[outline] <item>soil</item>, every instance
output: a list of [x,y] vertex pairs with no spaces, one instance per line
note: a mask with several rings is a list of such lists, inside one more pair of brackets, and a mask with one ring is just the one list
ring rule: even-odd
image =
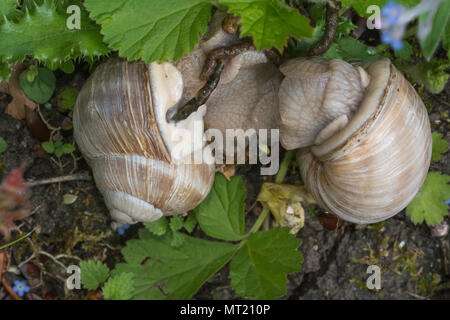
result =
[[[289,275],[286,295],[281,299],[450,299],[450,236],[432,237],[431,228],[425,225],[414,225],[404,211],[384,222],[370,226],[349,224],[341,221],[336,231],[325,230],[316,215],[308,211],[304,228],[296,235],[302,242],[300,249],[304,258],[301,272]],[[100,194],[92,181],[75,181],[33,187],[30,201],[33,214],[28,218],[18,222],[21,232],[35,230],[31,236],[12,247],[10,268],[6,275],[10,284],[16,279],[30,279],[34,281],[29,299],[92,299],[96,296],[83,290],[65,290],[64,285],[66,271],[63,267],[78,263],[80,259],[99,259],[112,267],[121,260],[120,250],[128,239],[136,237],[140,225],[133,225],[122,237],[111,228],[111,219]],[[37,157],[33,150],[39,143],[31,134],[25,122],[14,119],[4,113],[7,101],[3,100],[0,104],[0,135],[8,144],[7,150],[0,155],[0,181],[13,169],[24,163],[28,164],[25,174],[26,181],[33,181],[70,174],[75,169],[73,157],[65,155],[61,159],[62,167],[52,160],[50,155],[43,153],[44,157]],[[450,121],[449,116],[450,84],[440,95],[431,95],[423,90],[419,90],[429,110],[432,130],[440,132],[450,144]],[[259,204],[253,205],[262,183],[270,177],[260,177],[258,165],[238,166],[236,174],[243,178],[247,193],[246,208],[251,211],[247,214],[248,226],[254,221],[261,208]],[[228,267],[225,267],[205,284],[193,298],[197,299],[237,299],[228,279]],[[381,290],[369,290],[366,285],[368,264],[381,267]],[[87,71],[83,70],[70,75],[58,75],[58,90],[68,85],[80,86],[86,77]],[[450,174],[450,153],[446,152],[440,162],[433,163],[430,170]],[[48,120],[55,126],[65,117],[56,107],[57,102],[52,100],[53,108],[44,112]],[[285,183],[301,183],[297,167],[289,172]],[[90,170],[84,160],[79,159],[76,172]],[[76,201],[71,204],[64,204],[64,195],[76,195]],[[0,299],[12,299],[4,287],[0,285]],[[72,130],[64,133],[64,142],[72,142]],[[74,156],[82,157],[77,150]]]

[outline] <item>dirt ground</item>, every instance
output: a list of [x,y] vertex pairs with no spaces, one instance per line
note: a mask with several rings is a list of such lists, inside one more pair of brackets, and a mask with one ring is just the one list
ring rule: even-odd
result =
[[[304,258],[301,272],[289,275],[285,299],[450,299],[450,235],[440,238],[432,237],[430,228],[425,225],[414,225],[404,212],[382,223],[368,226],[349,224],[342,225],[335,231],[324,230],[316,216],[308,212],[305,226],[296,236],[302,240],[300,248]],[[63,280],[67,277],[64,267],[78,263],[80,259],[98,258],[112,267],[121,259],[120,250],[127,240],[135,237],[140,225],[133,225],[122,237],[111,228],[111,219],[100,195],[92,181],[77,181],[33,187],[31,201],[34,214],[21,222],[21,231],[25,232],[37,228],[31,237],[15,245],[11,250],[12,262],[6,279],[11,283],[16,279],[33,278],[31,299],[87,299],[86,290],[65,291]],[[37,157],[31,152],[38,142],[30,133],[25,121],[16,120],[5,114],[6,100],[0,103],[0,136],[6,140],[8,148],[0,157],[0,180],[14,168],[25,162],[29,164],[25,173],[26,180],[33,181],[68,174],[74,169],[74,161],[71,156],[62,156],[63,169],[48,156]],[[419,90],[430,113],[432,131],[441,132],[450,144],[450,110],[449,106],[450,84],[442,94],[435,95]],[[227,266],[205,284],[193,298],[198,299],[234,299],[236,296],[229,283]],[[237,174],[243,178],[247,192],[246,208],[253,204],[263,180],[256,165],[237,167]],[[373,264],[380,266],[382,270],[381,290],[370,290],[366,288],[367,266]],[[432,164],[431,168],[450,175],[450,155],[448,151],[440,162]],[[77,82],[81,84],[87,74],[58,77],[59,83]],[[285,183],[301,183],[297,168],[288,173]],[[58,123],[60,115],[55,109],[44,112],[50,122]],[[257,205],[247,216],[249,226],[261,208]],[[63,197],[68,194],[78,196],[73,204],[64,204]],[[0,299],[11,299],[4,287],[0,286]],[[89,170],[84,160],[79,160],[77,171]],[[72,142],[72,130],[63,133],[65,141]],[[29,259],[33,253],[37,258]]]

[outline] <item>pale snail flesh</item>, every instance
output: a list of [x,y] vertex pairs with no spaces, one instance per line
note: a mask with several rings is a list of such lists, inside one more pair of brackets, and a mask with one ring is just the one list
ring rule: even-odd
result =
[[73,115],[74,137],[83,155],[92,169],[96,184],[102,195],[113,219],[121,223],[147,222],[156,220],[165,215],[182,214],[194,208],[206,197],[213,183],[215,167],[211,159],[200,163],[186,162],[197,152],[205,152],[203,143],[199,150],[188,144],[180,150],[179,143],[172,134],[176,128],[187,130],[193,134],[193,130],[199,130],[202,137],[204,131],[203,120],[206,110],[204,105],[186,119],[177,123],[168,123],[166,119],[167,110],[180,100],[183,92],[183,82],[181,74],[171,63],[161,63],[125,62],[114,60],[98,67],[83,87],[77,99]]
[[396,68],[386,59],[373,62],[365,69],[353,66],[341,60],[318,58],[297,58],[281,66],[280,70],[286,77],[283,81],[279,92],[281,121],[280,132],[281,143],[287,149],[299,148],[299,164],[303,181],[320,206],[348,221],[356,223],[374,223],[385,220],[403,210],[416,195],[424,181],[430,164],[431,152],[431,131],[427,111],[417,92]]
[[[253,129],[257,132],[261,129],[279,128],[279,115],[278,92],[283,76],[276,66],[269,60],[265,54],[253,48],[238,54],[228,60],[222,72],[217,86],[206,102],[207,110],[205,117],[205,127],[209,129],[218,129],[225,135],[227,129],[240,129],[244,130]],[[208,54],[215,49],[234,45],[242,42],[237,34],[228,34],[222,30],[222,23],[226,14],[218,11],[212,18],[208,31],[200,41],[193,52],[182,57],[175,65],[182,75],[184,83],[184,91],[179,106],[191,99],[205,83],[200,76]],[[235,151],[224,150],[227,154],[231,154]],[[235,148],[243,147],[239,145]],[[223,150],[218,149],[219,153]]]

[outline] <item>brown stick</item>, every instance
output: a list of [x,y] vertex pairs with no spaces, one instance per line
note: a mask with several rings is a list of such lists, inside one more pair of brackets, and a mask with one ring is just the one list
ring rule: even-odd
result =
[[87,171],[79,173],[70,175],[51,178],[37,181],[27,182],[28,186],[32,187],[42,185],[57,183],[81,180],[88,181],[92,180],[90,175]]
[[309,56],[319,56],[324,54],[329,48],[333,42],[335,38],[337,31],[338,26],[339,10],[340,5],[335,2],[331,5],[328,2],[326,13],[326,23],[325,32],[323,38],[317,42],[313,45],[312,45],[307,54]]

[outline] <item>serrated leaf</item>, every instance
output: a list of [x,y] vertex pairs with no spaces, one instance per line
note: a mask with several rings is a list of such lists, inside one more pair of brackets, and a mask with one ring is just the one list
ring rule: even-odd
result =
[[442,134],[441,134],[437,132],[433,132],[432,135],[432,152],[431,161],[434,162],[440,161],[442,157],[442,154],[446,152],[448,147],[448,144],[446,140],[442,138]]
[[241,36],[252,36],[254,45],[258,50],[269,49],[274,47],[282,51],[287,44],[287,39],[291,36],[297,39],[312,37],[312,29],[309,23],[309,19],[299,14],[297,10],[289,7],[279,0],[219,0],[220,3],[227,5],[229,12],[241,17],[239,22],[241,26]]
[[448,206],[444,201],[450,199],[450,176],[436,172],[429,172],[419,192],[407,207],[406,212],[414,223],[417,224],[424,222],[431,226],[441,222],[448,213]]
[[70,154],[74,152],[75,150],[75,146],[71,144],[64,144],[61,148],[62,152],[65,154]]
[[49,66],[58,65],[72,58],[85,57],[92,60],[95,57],[106,54],[109,50],[103,42],[98,26],[90,20],[82,5],[80,3],[81,13],[81,29],[68,29],[66,24],[68,16],[65,10],[52,1],[45,0],[42,4],[39,4],[15,21],[5,20],[0,26],[0,60],[12,62],[16,62],[23,61],[28,54]]
[[54,143],[50,141],[47,141],[42,143],[42,147],[44,150],[45,151],[50,154],[54,153],[55,149]]
[[231,285],[238,295],[255,299],[274,299],[286,294],[286,290],[287,274],[300,271],[303,259],[302,255],[297,249],[300,245],[301,241],[289,233],[289,228],[282,228],[278,227],[267,231],[260,231],[251,235],[248,239],[245,244],[233,258],[230,267]]
[[105,299],[110,300],[129,300],[133,297],[134,287],[133,273],[120,273],[110,278],[105,284],[103,288],[103,295]]
[[164,235],[167,231],[168,227],[168,223],[167,218],[163,216],[159,219],[155,221],[151,222],[144,223],[145,228],[150,232],[158,236]]
[[72,110],[77,98],[78,94],[79,94],[79,90],[75,88],[66,88],[59,94],[57,98],[58,104],[61,107],[66,110]]
[[185,239],[183,236],[183,234],[177,231],[171,231],[172,235],[171,246],[174,247],[179,247],[183,244]]
[[1,137],[0,138],[0,154],[4,152],[6,150],[7,146],[7,144],[5,140]]
[[[432,22],[432,27],[428,35],[425,39],[421,40],[420,43],[424,57],[429,61],[437,48],[441,40],[445,35],[444,33],[446,29],[447,24],[450,18],[450,0],[444,0],[439,6],[436,12]],[[419,29],[422,22],[426,19],[426,15],[419,16]]]
[[199,35],[206,32],[211,13],[212,5],[210,1],[200,0],[143,0],[139,1],[129,0],[102,1],[86,0],[85,5],[90,12],[92,18],[102,25],[101,31],[104,36],[104,40],[123,57],[129,60],[141,59],[148,63],[155,61],[159,62],[168,61],[172,62],[191,52],[199,40]]
[[4,16],[9,19],[13,19],[18,17],[20,15],[20,11],[17,9],[18,5],[18,0],[1,0],[0,3],[0,19]]
[[183,217],[180,215],[176,215],[171,217],[169,225],[171,230],[173,231],[177,231],[181,229],[183,227],[184,221]]
[[200,288],[202,284],[225,265],[239,246],[226,243],[209,241],[180,234],[184,239],[183,244],[177,248],[171,247],[171,233],[159,237],[141,230],[139,239],[130,240],[122,251],[126,263],[118,264],[112,274],[127,272],[133,273],[136,286],[134,298],[139,299],[188,299]]
[[245,230],[244,203],[246,192],[241,178],[234,176],[229,182],[222,173],[217,173],[211,191],[202,203],[193,210],[201,228],[205,233],[212,237],[223,240],[236,241],[242,239]]
[[27,69],[20,74],[19,81],[21,87],[24,92],[30,99],[39,104],[44,104],[50,99],[54,92],[56,85],[56,79],[52,71],[46,68],[39,67],[37,77],[36,75],[31,83],[27,76]]
[[81,261],[80,264],[81,280],[83,287],[89,290],[96,290],[102,282],[103,283],[107,279],[109,275],[109,271],[108,267],[99,261],[87,260],[89,261]]
[[185,230],[189,233],[190,233],[194,230],[196,225],[197,225],[197,219],[196,219],[194,214],[190,214],[186,219],[183,226]]

